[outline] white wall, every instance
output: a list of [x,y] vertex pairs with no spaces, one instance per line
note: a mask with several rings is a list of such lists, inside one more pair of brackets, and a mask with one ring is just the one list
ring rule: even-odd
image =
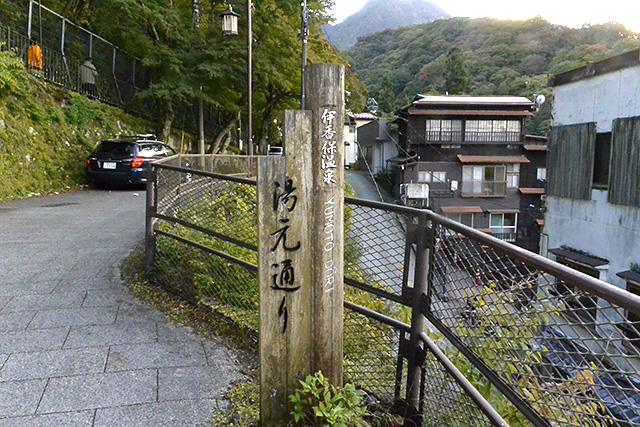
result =
[[640,65],[635,67],[625,69],[559,86],[553,89],[554,102],[553,107],[554,125],[565,125],[589,122],[597,122],[597,132],[610,132],[614,118],[640,116]]
[[[640,208],[608,204],[607,199],[607,191],[593,189],[590,201],[566,199],[547,195],[547,212],[545,218],[544,233],[549,236],[548,247],[555,248],[564,245],[610,260],[609,271],[601,271],[601,279],[623,288],[627,285],[615,274],[630,269],[630,263],[640,263]],[[640,65],[603,75],[581,80],[554,88],[554,103],[553,114],[555,126],[591,122],[597,122],[597,132],[609,132],[612,128],[612,121],[617,118],[624,117],[640,116]]]
[[609,269],[604,275],[601,271],[601,279],[618,286],[624,288],[626,283],[615,274],[630,269],[630,263],[640,263],[640,209],[631,207],[608,204],[607,199],[607,191],[597,190],[592,190],[592,201],[566,199],[547,195],[547,212],[545,220],[544,231],[549,237],[549,248],[555,248],[565,245],[569,247],[587,252],[598,257],[604,258],[610,261]]
[[358,148],[356,143],[357,135],[357,128],[355,132],[350,132],[350,127],[348,124],[344,124],[344,140],[350,144],[345,146],[344,153],[344,165],[349,166],[357,161],[358,152]]

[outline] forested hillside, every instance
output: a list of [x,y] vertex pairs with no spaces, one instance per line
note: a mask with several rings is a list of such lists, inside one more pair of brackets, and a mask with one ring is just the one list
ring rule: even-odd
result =
[[[488,18],[478,19],[454,18],[426,24],[384,31],[360,40],[348,53],[352,59],[352,67],[357,77],[370,89],[370,95],[376,98],[383,111],[389,112],[408,103],[418,93],[444,94],[447,90],[447,55],[455,52],[466,71],[466,86],[462,93],[476,95],[517,95],[532,98],[534,94],[544,93],[548,99],[551,92],[547,85],[547,76],[584,65],[588,61],[594,61],[640,47],[639,35],[625,29],[623,25],[612,23],[575,29],[551,24],[539,17],[524,21],[497,20]],[[527,130],[532,133],[544,134],[548,128],[549,101]]]

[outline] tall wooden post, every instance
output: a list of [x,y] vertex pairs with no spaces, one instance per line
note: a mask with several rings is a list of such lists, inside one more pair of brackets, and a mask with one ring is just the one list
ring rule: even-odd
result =
[[313,304],[313,371],[320,370],[335,385],[342,386],[343,366],[343,232],[344,204],[343,193],[344,171],[344,145],[343,132],[345,112],[344,103],[344,66],[321,64],[307,66],[305,74],[305,87],[307,91],[305,105],[312,115],[312,142],[311,146],[313,191],[312,197],[313,221],[311,225],[312,238]]
[[262,426],[274,421],[289,421],[292,408],[287,397],[299,387],[298,381],[320,369],[334,385],[342,385],[343,335],[343,184],[344,68],[338,65],[310,66],[306,74],[307,100],[311,111],[285,112],[285,156],[260,157],[258,171],[258,230],[260,314],[261,412]]
[[311,196],[313,192],[311,171],[311,116],[309,112],[287,111],[285,115],[285,139],[286,157],[268,156],[259,158],[258,184],[258,232],[260,300],[261,415],[261,423],[265,425],[270,422],[288,420],[293,409],[287,397],[299,387],[299,382],[312,372],[312,270],[311,257],[313,248],[311,243],[310,226],[312,218]]

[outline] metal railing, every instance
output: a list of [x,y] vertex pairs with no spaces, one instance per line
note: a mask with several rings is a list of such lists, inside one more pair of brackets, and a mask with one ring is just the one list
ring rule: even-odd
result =
[[[54,84],[123,109],[129,113],[150,120],[154,117],[155,105],[152,100],[141,96],[152,84],[150,69],[143,66],[140,59],[128,53],[96,34],[76,25],[68,19],[37,2],[28,0],[9,0],[0,6],[0,12],[11,9],[12,13],[0,14],[0,51],[11,51],[21,58],[34,75]],[[175,117],[174,126],[194,134],[198,132],[198,102],[194,99],[190,99],[173,106]],[[96,70],[95,85],[88,86],[82,81],[80,72],[87,57],[91,57]],[[205,134],[210,135],[215,127],[214,108],[210,103],[203,104]],[[40,66],[34,68],[28,59],[28,50],[31,45],[40,47],[41,55]]]
[[513,142],[515,143],[522,142],[522,133],[515,131],[472,131],[450,130],[426,130],[425,135],[425,142],[431,142],[454,143],[498,143]]
[[507,185],[506,181],[463,181],[461,184],[461,197],[502,197],[506,195],[506,191]]
[[[345,202],[345,285],[344,349],[345,379],[366,391],[372,400],[387,404],[406,417],[405,425],[449,426],[492,425],[578,426],[628,426],[640,424],[640,352],[637,347],[638,323],[634,321],[640,313],[640,297],[425,210],[348,198]],[[147,263],[149,275],[156,283],[222,315],[256,335],[258,318],[256,250],[255,158],[194,157],[171,158],[153,165],[147,196]]]
[[492,231],[491,235],[500,240],[511,243],[515,243],[517,239],[517,234],[514,232],[508,233],[510,232],[497,233],[493,233]]

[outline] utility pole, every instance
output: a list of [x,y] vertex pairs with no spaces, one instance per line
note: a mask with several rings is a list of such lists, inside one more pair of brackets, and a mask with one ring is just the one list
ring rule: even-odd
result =
[[254,154],[252,131],[252,98],[253,100],[252,91],[252,12],[253,6],[251,0],[247,0],[247,40],[248,48],[247,70],[248,78],[247,76],[248,90],[248,115],[247,122],[248,126],[247,143],[247,154],[250,156]]
[[302,16],[301,23],[300,36],[302,40],[302,53],[301,76],[301,93],[300,110],[305,110],[305,70],[307,58],[307,48],[309,31],[308,26],[307,0],[303,0],[302,7]]
[[[198,101],[198,118],[199,140],[199,154],[204,155],[206,150],[204,138],[204,117],[202,93],[202,86],[200,86]],[[200,18],[200,13],[199,0],[192,0],[193,29],[196,34],[199,32]]]

